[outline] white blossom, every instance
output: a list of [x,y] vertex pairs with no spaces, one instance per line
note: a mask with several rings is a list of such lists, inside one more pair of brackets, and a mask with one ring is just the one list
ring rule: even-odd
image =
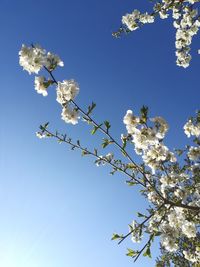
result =
[[154,117],[156,118],[152,118],[151,121],[153,121],[155,125],[156,131],[156,137],[160,139],[163,139],[164,138],[167,131],[168,131],[169,127],[166,121],[161,117]]
[[141,242],[141,237],[140,228],[136,221],[134,219],[131,225],[130,230],[131,232],[132,230],[132,233],[131,238],[132,242],[137,243]]
[[70,107],[66,106],[64,107],[63,107],[61,115],[61,117],[66,123],[70,123],[74,125],[78,123],[78,119],[80,118],[79,116],[79,112],[75,109],[70,109]]
[[125,24],[130,31],[134,31],[135,30],[139,27],[137,21],[136,23],[136,19],[140,18],[139,17],[139,13],[140,14],[137,10],[134,10],[132,14],[126,14],[126,15],[122,17],[122,23]]
[[196,125],[193,124],[192,120],[190,120],[184,125],[183,129],[184,127],[184,131],[187,136],[187,137],[194,136],[199,137],[200,135],[200,123],[199,123]]
[[188,251],[184,250],[183,251],[183,252],[185,259],[193,263],[200,262],[200,255],[198,255],[198,253],[193,251],[187,250]]
[[196,236],[196,228],[194,223],[190,222],[189,222],[185,220],[183,224],[182,225],[182,230],[185,235],[189,238],[197,237]]
[[46,83],[45,77],[41,76],[37,77],[36,75],[35,80],[35,89],[37,92],[38,93],[44,95],[42,96],[46,96],[48,95],[47,91],[47,87],[45,81]]
[[44,64],[47,69],[51,71],[55,69],[58,66],[63,67],[64,65],[63,61],[61,61],[60,57],[57,55],[53,54],[49,52],[48,51],[46,58],[45,57],[45,62]]
[[58,82],[57,91],[57,98],[56,100],[61,104],[63,104],[71,100],[75,100],[74,99],[79,92],[79,87],[77,83],[73,80],[65,80],[61,83],[62,82]]
[[40,47],[41,46],[36,45],[33,47],[28,47],[24,45],[22,45],[22,47],[19,53],[19,63],[23,68],[24,70],[28,71],[29,74],[34,73],[36,73],[37,74],[41,69],[45,61],[45,55],[46,51]]
[[189,148],[188,156],[190,160],[196,161],[196,160],[200,159],[200,147],[193,147],[193,146]]
[[154,174],[157,169],[160,169],[161,165],[160,164],[165,161],[169,161],[174,162],[176,161],[176,159],[173,153],[169,151],[169,149],[165,146],[161,144],[159,144],[152,147],[147,151],[146,151],[142,157],[145,164],[149,166]]
[[133,31],[139,28],[140,24],[153,23],[154,21],[154,17],[153,15],[149,15],[147,12],[142,14],[137,10],[135,10],[130,14],[126,14],[126,15],[122,17],[122,24],[125,24],[127,28],[131,31]]
[[36,131],[36,135],[39,139],[46,138],[46,134],[45,133],[37,132]]

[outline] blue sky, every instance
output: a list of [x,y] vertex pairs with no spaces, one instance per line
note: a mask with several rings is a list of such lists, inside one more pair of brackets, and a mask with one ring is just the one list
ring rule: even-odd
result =
[[[175,66],[174,31],[171,20],[158,21],[153,25],[147,25],[142,29],[120,39],[114,39],[111,34],[120,26],[121,15],[136,8],[146,12],[152,5],[146,0],[135,1],[107,0],[97,1],[87,0],[29,1],[13,1],[1,0],[0,8],[1,52],[1,147],[0,206],[0,266],[5,267],[88,267],[133,266],[133,261],[125,256],[126,248],[135,246],[129,240],[120,246],[110,240],[113,232],[126,233],[128,225],[136,215],[136,211],[143,211],[145,203],[134,188],[130,188],[125,185],[125,178],[120,175],[109,176],[109,168],[97,168],[91,158],[82,158],[78,152],[72,152],[66,147],[50,140],[40,140],[35,137],[35,133],[41,123],[49,121],[52,129],[60,129],[75,138],[80,138],[87,147],[95,147],[98,143],[95,137],[89,136],[87,126],[81,123],[75,127],[65,124],[60,119],[60,108],[55,99],[55,91],[52,90],[46,98],[36,94],[33,85],[34,77],[22,70],[18,63],[18,52],[22,44],[38,43],[48,50],[59,54],[66,66],[55,71],[55,76],[60,80],[73,78],[80,84],[80,94],[76,100],[84,108],[93,101],[97,103],[95,115],[99,121],[109,119],[112,125],[112,133],[117,139],[124,130],[122,119],[127,109],[133,109],[136,113],[142,105],[148,105],[152,116],[161,115],[170,123],[170,129],[166,142],[170,148],[185,146],[187,140],[183,133],[182,128],[187,118],[197,110],[200,102],[199,77],[200,56],[196,55],[199,48],[199,37],[195,37],[192,46],[193,61],[187,70]],[[154,266],[153,260],[141,258],[135,266]],[[154,258],[159,254],[155,246],[152,253]]]

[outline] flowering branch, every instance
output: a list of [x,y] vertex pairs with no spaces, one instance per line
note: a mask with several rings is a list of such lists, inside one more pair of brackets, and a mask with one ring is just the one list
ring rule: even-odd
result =
[[[47,129],[48,123],[40,127],[41,132],[37,132],[38,138],[51,137],[57,139],[59,143],[65,143],[70,146],[72,150],[79,149],[83,155],[90,155],[96,158],[95,162],[97,166],[107,164],[112,167],[111,175],[118,171],[129,177],[127,182],[130,186],[134,185],[138,185],[142,186],[141,194],[150,202],[150,208],[147,209],[149,216],[138,213],[138,217],[144,217],[143,223],[137,223],[134,219],[131,225],[129,225],[130,231],[125,235],[114,234],[112,239],[119,239],[119,244],[130,235],[133,242],[140,242],[142,238],[142,232],[149,236],[148,242],[144,245],[140,251],[135,251],[129,248],[127,255],[133,257],[137,260],[144,250],[143,256],[151,256],[150,248],[155,236],[160,236],[161,248],[161,252],[172,257],[175,263],[178,252],[181,256],[181,262],[200,264],[200,235],[199,231],[200,227],[200,111],[198,111],[196,117],[190,118],[184,126],[185,133],[188,137],[194,136],[194,142],[195,146],[188,146],[183,150],[177,150],[178,155],[185,156],[185,164],[178,164],[176,155],[165,146],[164,139],[169,127],[166,121],[160,117],[149,118],[148,113],[148,108],[144,106],[141,108],[139,116],[134,115],[132,111],[128,110],[123,120],[127,131],[127,135],[121,134],[122,145],[111,136],[110,129],[111,125],[107,120],[100,124],[95,121],[91,115],[96,105],[94,102],[89,106],[87,112],[82,109],[74,100],[79,92],[79,85],[73,80],[57,81],[52,73],[56,67],[65,65],[57,55],[46,51],[38,46],[27,47],[23,45],[20,54],[20,65],[30,73],[38,73],[43,67],[51,77],[47,79],[43,76],[35,77],[35,90],[44,96],[48,96],[48,88],[53,85],[56,85],[57,102],[61,105],[62,109],[61,117],[66,123],[77,124],[81,114],[83,121],[93,126],[92,135],[97,131],[102,132],[105,137],[100,145],[104,148],[113,143],[127,159],[129,163],[125,163],[120,159],[115,159],[114,154],[110,153],[104,156],[99,155],[97,149],[91,151],[81,145],[79,140],[75,143],[65,135],[51,132]],[[136,155],[140,156],[142,160],[142,164],[137,164],[127,151],[126,146],[131,145],[135,151]]]
[[176,39],[175,43],[176,49],[176,58],[177,56],[176,65],[186,68],[189,66],[192,57],[190,53],[190,44],[191,46],[193,36],[197,34],[199,30],[200,24],[200,17],[198,14],[198,7],[197,5],[200,1],[198,0],[163,0],[161,1],[156,1],[153,7],[153,12],[149,13],[142,13],[138,10],[135,9],[133,12],[122,16],[122,25],[119,30],[113,33],[113,37],[120,37],[124,33],[129,33],[136,30],[141,27],[145,24],[151,24],[155,22],[155,18],[159,16],[162,19],[167,19],[172,13],[172,17],[174,21],[173,25],[176,30]]
[[76,148],[82,151],[82,155],[90,155],[96,158],[97,160],[97,162],[103,162],[109,164],[114,169],[123,173],[127,176],[134,180],[135,183],[144,186],[142,182],[141,184],[141,181],[134,177],[124,169],[122,168],[121,168],[113,163],[111,158],[104,156],[106,157],[103,157],[97,154],[97,152],[96,148],[94,152],[90,151],[86,148],[82,146],[81,145],[79,140],[77,140],[77,143],[73,143],[71,138],[67,138],[67,136],[65,135],[59,135],[57,131],[55,134],[48,130],[47,129],[47,125],[45,126],[42,125],[40,126],[41,132],[37,132],[37,134],[40,138],[49,137],[53,137],[57,139],[59,143],[65,143],[71,146],[72,150],[73,150]]

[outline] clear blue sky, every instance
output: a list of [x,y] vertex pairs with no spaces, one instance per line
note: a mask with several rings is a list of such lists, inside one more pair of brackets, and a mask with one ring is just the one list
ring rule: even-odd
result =
[[[92,158],[81,158],[79,152],[72,152],[66,147],[50,140],[40,140],[34,137],[40,123],[50,121],[50,127],[63,130],[73,136],[81,139],[84,144],[93,147],[91,141],[97,144],[95,137],[88,138],[88,128],[81,123],[75,127],[65,124],[60,119],[60,108],[55,99],[55,91],[51,91],[49,96],[45,98],[35,92],[33,85],[34,77],[23,71],[18,64],[18,52],[22,43],[39,43],[48,50],[59,54],[65,64],[64,69],[57,70],[55,74],[58,79],[76,79],[81,89],[77,102],[85,108],[92,100],[97,103],[96,116],[99,121],[109,119],[112,125],[113,136],[118,137],[126,130],[121,121],[127,109],[138,110],[144,104],[149,106],[152,116],[160,115],[166,118],[171,127],[166,141],[170,148],[185,146],[187,140],[182,131],[183,123],[199,108],[200,100],[199,80],[200,58],[197,54],[199,47],[199,37],[195,37],[192,47],[193,60],[191,65],[187,70],[175,66],[174,31],[171,20],[159,21],[121,39],[114,39],[110,34],[120,26],[121,16],[135,8],[145,11],[152,5],[146,0],[131,1],[109,0],[96,1],[92,0],[59,0],[55,1],[39,0],[14,1],[0,0],[1,62],[1,136],[0,215],[0,267],[109,267],[154,266],[153,262],[142,258],[134,265],[132,260],[124,255],[127,247],[135,246],[129,241],[119,246],[110,240],[113,232],[126,233],[128,225],[136,215],[136,211],[140,211],[146,206],[135,190],[125,185],[125,178],[120,175],[109,176],[109,168],[95,168]],[[154,259],[158,252],[154,247],[153,252]]]

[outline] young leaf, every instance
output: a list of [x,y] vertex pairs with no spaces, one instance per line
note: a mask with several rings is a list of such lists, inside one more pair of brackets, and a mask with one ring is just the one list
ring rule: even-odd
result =
[[112,240],[120,239],[124,236],[120,235],[119,235],[115,233],[114,233],[111,239]]
[[112,141],[106,138],[103,138],[102,148],[104,148],[110,144],[113,143]]
[[77,140],[77,145],[80,146],[80,140]]
[[88,151],[84,150],[83,150],[81,155],[84,156],[89,154]]
[[135,257],[138,253],[138,252],[128,248],[127,251],[128,249],[128,253],[126,255],[131,257]]
[[150,246],[147,246],[147,248],[145,252],[144,251],[143,256],[146,256],[144,257],[149,256],[147,257],[151,258],[151,255]]
[[147,218],[147,216],[139,212],[137,214],[138,217],[142,217]]
[[124,138],[122,148],[125,149],[126,148],[127,140],[125,139]]
[[96,133],[96,131],[103,125],[101,124],[97,126],[94,126],[94,127],[91,132],[92,135]]
[[49,123],[50,122],[48,122],[44,124],[44,128],[46,129],[48,127]]
[[144,106],[140,109],[141,117],[140,121],[141,119],[141,123],[146,123],[148,118],[148,107],[147,106]]
[[94,153],[97,157],[98,152],[96,148],[94,148]]
[[96,105],[93,101],[91,105],[91,106],[88,107],[87,115],[90,115],[95,107],[96,107]]
[[137,183],[131,180],[132,181],[127,181],[125,182],[129,185],[127,186],[133,186],[137,184]]
[[106,130],[108,133],[108,131],[111,126],[109,122],[110,121],[104,121],[104,125],[106,126]]

